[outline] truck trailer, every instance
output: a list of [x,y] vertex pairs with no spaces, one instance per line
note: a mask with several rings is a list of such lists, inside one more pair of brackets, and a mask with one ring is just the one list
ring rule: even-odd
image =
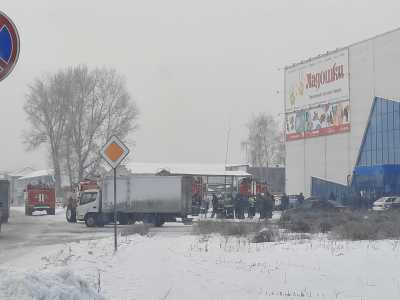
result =
[[[131,174],[117,177],[117,194],[116,201],[117,221],[122,225],[139,221],[153,224],[155,226],[161,226],[166,222],[174,222],[178,218],[182,218],[183,221],[187,220],[192,211],[193,181],[193,177],[189,176],[167,176],[145,175],[136,175]],[[113,222],[114,214],[114,181],[113,177],[106,177],[99,183],[99,188],[87,189],[80,193],[76,210],[76,219],[85,222],[88,227],[101,226]],[[72,214],[67,212],[67,217]]]
[[6,223],[8,222],[10,206],[9,195],[10,197],[9,187],[10,185],[8,180],[0,180],[0,231],[1,229],[1,225],[2,223]]

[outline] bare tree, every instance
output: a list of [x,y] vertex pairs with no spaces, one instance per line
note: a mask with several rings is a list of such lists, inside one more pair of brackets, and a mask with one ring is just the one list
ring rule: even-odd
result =
[[79,66],[59,71],[58,73],[43,80],[36,80],[31,87],[24,107],[32,128],[24,134],[24,141],[30,149],[34,149],[43,144],[48,144],[53,166],[57,189],[60,190],[61,184],[61,173],[68,175],[70,183],[77,182],[86,176],[96,173],[100,164],[99,149],[114,134],[123,139],[136,129],[137,123],[138,111],[127,90],[123,79],[114,70],[106,69],[95,69],[90,71],[86,66]]
[[260,114],[251,118],[247,125],[248,131],[248,136],[246,140],[242,142],[242,148],[245,149],[248,161],[252,166],[259,167],[268,167],[272,165],[280,164],[284,164],[284,142],[282,129],[280,128],[279,123],[274,117],[265,113],[260,113]]
[[30,130],[24,133],[24,142],[28,147],[28,149],[35,149],[43,144],[47,144],[49,151],[54,171],[57,195],[60,195],[61,187],[61,167],[60,163],[61,157],[61,147],[64,136],[67,119],[67,104],[71,95],[71,83],[65,74],[59,73],[53,76],[49,76],[44,79],[37,79],[30,87],[24,108],[31,126]]
[[99,151],[102,145],[113,135],[117,135],[121,138],[125,138],[130,133],[137,128],[137,124],[138,110],[126,89],[123,79],[114,70],[104,69],[96,69],[90,72],[86,66],[80,66],[73,69],[72,73],[75,93],[69,104],[68,133],[66,136],[67,146],[71,148],[71,151],[67,151],[67,165],[71,166],[71,161],[76,163],[76,168],[69,167],[74,174],[69,176],[75,180],[79,180],[86,176],[91,175],[98,169],[100,162]]

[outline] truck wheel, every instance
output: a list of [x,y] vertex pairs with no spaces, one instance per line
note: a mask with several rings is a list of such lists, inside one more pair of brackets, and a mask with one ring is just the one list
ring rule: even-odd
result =
[[156,228],[157,227],[162,227],[165,222],[163,219],[157,219],[154,224]]
[[191,217],[190,219],[185,217],[186,218],[182,218],[182,223],[185,225],[191,225],[193,224],[193,220]]
[[133,216],[129,216],[129,220],[128,224],[135,224],[136,220],[137,219]]
[[158,216],[155,216],[154,221],[154,226],[157,227],[161,227],[165,222],[165,221],[162,217]]
[[95,220],[97,228],[98,227],[103,227],[105,226],[105,222],[101,216],[97,216]]
[[127,214],[124,214],[122,213],[118,215],[118,220],[120,225],[127,225],[129,222],[129,218]]
[[26,206],[25,209],[25,215],[30,216],[32,215],[32,209]]
[[87,215],[85,219],[85,223],[87,227],[95,227],[97,224],[95,216],[96,215],[90,214],[88,215]]
[[145,215],[147,216],[144,216],[142,220],[144,224],[151,225],[155,222],[153,221],[154,217],[150,215]]
[[148,215],[143,218],[143,223],[146,224],[151,225],[157,227],[161,227],[165,222],[165,220],[157,215]]

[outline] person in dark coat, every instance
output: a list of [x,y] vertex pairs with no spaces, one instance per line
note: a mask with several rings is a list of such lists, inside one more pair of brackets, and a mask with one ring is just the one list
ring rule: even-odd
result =
[[289,197],[284,193],[281,199],[281,206],[282,210],[287,210],[289,207]]
[[272,211],[274,210],[275,206],[275,199],[274,195],[273,195],[269,193],[268,193],[269,195],[269,199],[268,197],[269,202],[267,204],[267,216],[268,218],[272,218]]
[[76,199],[71,196],[68,198],[67,209],[67,218],[68,222],[75,223],[77,222],[76,215],[77,202]]
[[245,212],[247,211],[248,207],[248,197],[244,195],[241,197],[240,206],[240,219],[244,219],[245,217]]
[[261,214],[262,202],[262,197],[260,193],[257,193],[256,198],[256,214],[257,212]]
[[269,193],[267,193],[267,195],[266,200],[267,198],[266,205],[266,218],[272,218],[272,214],[275,204],[275,200],[273,195]]
[[304,197],[303,193],[300,193],[297,197],[298,205],[302,205],[304,202]]
[[207,217],[207,215],[209,207],[209,200],[207,196],[204,196],[202,200],[201,207],[201,211],[205,218]]
[[240,215],[240,205],[241,197],[240,193],[237,193],[234,199],[235,218],[238,219],[239,219]]
[[260,213],[260,219],[265,219],[266,215],[266,201],[267,201],[265,196],[262,192],[261,194],[259,194],[258,204]]
[[249,218],[253,218],[255,216],[256,208],[256,197],[254,196],[250,196],[248,199],[248,216]]
[[261,194],[260,217],[260,219],[272,218],[272,213],[274,205],[273,202],[273,198],[271,194],[267,192],[267,195]]
[[212,218],[217,214],[218,210],[218,199],[216,195],[214,194],[213,193],[212,200],[212,209],[213,209],[211,217]]

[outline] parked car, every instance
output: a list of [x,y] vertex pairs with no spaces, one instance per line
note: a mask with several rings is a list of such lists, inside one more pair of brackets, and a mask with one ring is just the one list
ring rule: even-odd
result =
[[400,207],[400,197],[398,196],[388,196],[386,197],[382,197],[377,200],[373,203],[373,207],[372,210],[375,211],[383,211],[391,209],[399,209]]
[[315,197],[310,197],[306,199],[305,199],[303,203],[292,210],[304,210],[325,211],[343,211],[348,209],[348,207],[343,205],[340,203],[336,201],[330,200],[325,200]]
[[297,195],[288,195],[289,201],[289,208],[293,208],[297,207],[298,203]]

